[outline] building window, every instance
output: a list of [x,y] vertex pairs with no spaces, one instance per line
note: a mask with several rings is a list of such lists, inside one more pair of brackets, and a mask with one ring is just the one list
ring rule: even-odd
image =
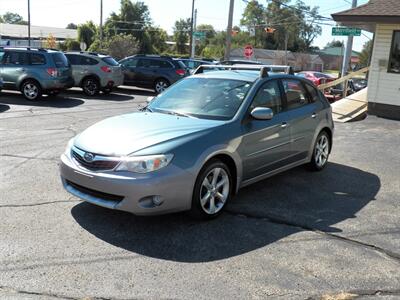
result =
[[400,75],[400,31],[394,31],[392,41],[391,49],[390,53],[389,62],[388,72],[393,73],[399,73]]

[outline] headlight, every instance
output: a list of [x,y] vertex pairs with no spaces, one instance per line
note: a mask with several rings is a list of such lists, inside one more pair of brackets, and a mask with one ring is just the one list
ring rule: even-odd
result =
[[163,155],[139,156],[127,157],[123,158],[121,162],[117,167],[116,171],[128,171],[138,173],[146,173],[158,170],[162,168],[167,166],[171,161],[174,155],[171,154],[167,154]]
[[69,156],[72,146],[73,146],[74,138],[71,138],[68,142],[64,152],[65,155]]

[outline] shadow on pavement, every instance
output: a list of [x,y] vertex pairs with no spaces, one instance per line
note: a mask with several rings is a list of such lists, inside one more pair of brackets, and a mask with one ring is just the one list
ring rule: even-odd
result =
[[56,95],[58,96],[50,95],[51,96],[44,95],[40,100],[34,101],[28,101],[20,94],[10,92],[2,92],[0,99],[0,103],[4,104],[19,105],[33,106],[42,107],[67,108],[75,107],[85,103],[82,100],[71,97],[65,97],[62,95]]
[[67,91],[63,91],[62,96],[70,97],[71,95],[75,97],[81,98],[85,100],[101,100],[122,101],[126,101],[133,100],[134,96],[124,93],[123,94],[118,91],[110,93],[111,94],[105,94],[101,93],[93,97],[87,96],[80,90],[65,90]]
[[5,105],[0,104],[0,113],[4,112],[10,109],[10,107],[11,106]]
[[237,196],[227,207],[227,212],[214,220],[206,222],[195,221],[184,213],[155,217],[137,217],[128,213],[105,209],[83,202],[72,208],[71,212],[76,221],[86,230],[98,238],[115,246],[143,255],[160,259],[184,262],[205,262],[223,259],[247,253],[275,242],[292,234],[302,231],[300,227],[273,224],[261,218],[272,217],[286,223],[332,232],[341,231],[333,227],[335,224],[350,218],[356,218],[356,213],[373,200],[380,188],[380,180],[376,175],[348,166],[332,163],[323,172],[312,173],[300,167],[242,189]]

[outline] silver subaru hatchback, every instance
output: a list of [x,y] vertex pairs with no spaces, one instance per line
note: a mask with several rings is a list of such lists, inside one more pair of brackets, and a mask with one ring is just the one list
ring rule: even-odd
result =
[[320,171],[326,166],[332,146],[333,124],[330,105],[322,94],[308,80],[285,74],[269,74],[261,67],[261,72],[245,70],[220,70],[197,74],[183,79],[152,100],[142,111],[109,118],[95,124],[70,140],[61,158],[60,172],[63,185],[68,192],[88,202],[111,209],[127,211],[137,215],[154,215],[189,210],[194,217],[211,218],[218,216],[240,188],[299,165],[306,164],[313,170]]

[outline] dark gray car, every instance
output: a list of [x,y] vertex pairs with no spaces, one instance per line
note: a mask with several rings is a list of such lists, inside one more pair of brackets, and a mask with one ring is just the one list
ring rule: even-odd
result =
[[93,125],[70,141],[61,159],[60,171],[63,184],[67,191],[84,200],[104,207],[126,211],[139,215],[151,215],[190,210],[196,217],[209,218],[217,216],[240,188],[299,165],[306,164],[313,170],[321,170],[326,166],[332,146],[333,124],[330,105],[322,94],[308,81],[291,75],[277,74],[268,76],[264,67],[260,72],[235,70],[225,71],[212,71],[188,77],[177,83],[155,98],[143,112],[132,113],[110,118]]
[[63,53],[59,51],[37,48],[0,48],[0,75],[3,79],[4,85],[4,89],[20,90],[26,99],[31,100],[36,100],[40,98],[42,94],[56,94],[63,90],[70,88],[73,84],[72,71],[67,59]]
[[124,75],[124,84],[134,86],[154,89],[158,93],[162,92],[171,85],[189,74],[189,72],[184,64],[180,61],[167,56],[145,55],[137,55],[128,57],[120,61]]

